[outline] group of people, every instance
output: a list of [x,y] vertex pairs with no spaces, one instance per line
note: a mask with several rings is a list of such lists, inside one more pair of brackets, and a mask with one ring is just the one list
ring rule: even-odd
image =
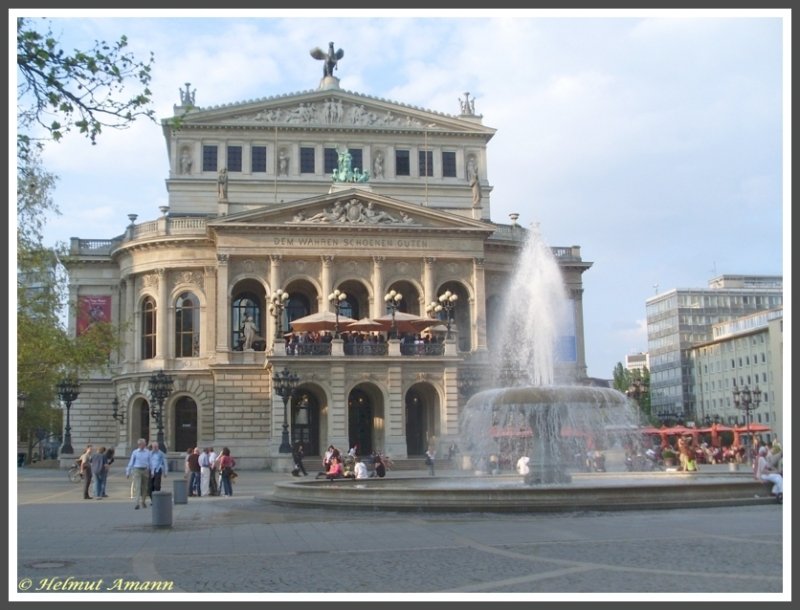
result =
[[149,498],[152,505],[152,492],[161,490],[162,477],[167,477],[168,465],[165,452],[161,450],[157,441],[153,441],[148,445],[146,439],[140,438],[137,442],[137,447],[131,454],[126,470],[126,478],[132,479],[131,492],[131,497],[134,501],[134,509],[147,508],[148,505],[146,501]]
[[390,460],[379,452],[372,453],[371,459],[373,466],[373,471],[369,470],[367,464],[358,453],[358,446],[353,446],[344,457],[340,450],[331,444],[324,453],[322,461],[323,470],[317,474],[316,478],[323,478],[330,480],[345,478],[364,479],[374,477],[385,478],[387,469],[390,465]]
[[[108,497],[106,493],[106,485],[107,477],[110,466],[114,461],[114,449],[101,446],[94,450],[90,443],[81,455],[77,460],[78,465],[83,478],[83,498],[87,499]],[[94,496],[90,495],[90,488],[94,482]]]
[[229,497],[233,495],[232,484],[237,476],[235,469],[236,462],[228,447],[223,447],[219,454],[211,447],[204,448],[194,447],[186,450],[184,473],[188,483],[190,497],[213,496],[222,496]]

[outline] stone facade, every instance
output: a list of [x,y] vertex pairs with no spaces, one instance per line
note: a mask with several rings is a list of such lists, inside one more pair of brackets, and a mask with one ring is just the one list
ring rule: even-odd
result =
[[[515,222],[501,225],[490,220],[491,190],[487,173],[487,145],[494,133],[474,111],[474,99],[457,117],[341,90],[337,79],[325,78],[317,90],[210,108],[194,107],[195,93],[182,95],[174,116],[162,122],[168,153],[168,204],[157,219],[128,224],[120,238],[71,240],[70,295],[105,295],[111,299],[111,321],[118,324],[125,347],[113,357],[113,374],[93,376],[73,407],[73,446],[86,442],[111,444],[127,455],[138,437],[156,438],[156,421],[149,412],[148,378],[161,368],[175,379],[173,391],[163,405],[163,431],[173,461],[189,446],[229,446],[242,467],[288,469],[291,458],[280,450],[285,422],[292,441],[303,440],[310,464],[330,443],[345,450],[357,443],[362,454],[378,450],[397,458],[420,455],[432,444],[442,453],[458,438],[458,413],[471,392],[491,384],[492,367],[500,363],[491,343],[504,291],[527,232]],[[292,320],[317,312],[334,310],[327,296],[337,289],[347,294],[342,315],[372,319],[387,315],[385,296],[391,289],[403,294],[398,311],[427,318],[427,306],[447,289],[458,295],[450,339],[417,348],[376,330],[382,341],[366,350],[340,338],[299,347],[285,339]],[[591,266],[576,246],[554,249],[575,309],[575,361],[563,363],[565,376],[585,377],[581,274]],[[333,182],[329,169],[334,156],[347,149],[370,176],[368,182]],[[272,378],[286,367],[300,380],[285,410]],[[252,349],[242,349],[241,323],[251,314],[257,331]],[[277,318],[271,314],[271,301],[282,290],[289,295]],[[468,173],[476,173],[482,196],[476,206]],[[110,403],[117,396],[125,423],[112,420]],[[222,168],[228,176],[223,189],[217,182]],[[70,315],[73,333],[77,313]]]

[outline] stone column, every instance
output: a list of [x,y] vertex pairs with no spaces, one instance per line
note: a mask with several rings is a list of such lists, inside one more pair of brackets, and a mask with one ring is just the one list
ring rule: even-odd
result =
[[328,296],[332,291],[333,289],[331,277],[334,257],[329,255],[325,255],[321,257],[322,262],[321,285],[321,298],[325,301],[327,301]]
[[372,282],[374,298],[371,316],[374,318],[382,316],[385,313],[382,309],[384,302],[384,295],[383,264],[386,258],[382,256],[373,256],[373,261]]
[[168,331],[169,327],[168,320],[171,308],[168,299],[167,271],[164,267],[156,269],[158,285],[158,294],[156,328],[156,358],[161,359],[163,363],[168,358]]
[[[486,306],[485,299],[474,299],[470,306],[471,317],[470,322],[474,330],[472,339],[476,351],[487,351],[486,326]],[[479,295],[485,295],[485,259],[477,257],[473,259],[473,286],[474,294]]]
[[206,307],[202,313],[201,318],[202,323],[200,339],[203,353],[211,356],[214,352],[211,346],[217,346],[217,334],[221,331],[216,325],[216,321],[208,313],[210,309],[217,301],[216,267],[210,266],[204,268],[204,284],[206,291]]
[[216,335],[216,341],[217,363],[226,363],[229,361],[230,349],[229,307],[228,296],[229,254],[217,254],[216,295],[216,313],[217,319],[216,326],[217,330]]
[[141,326],[136,316],[135,301],[135,275],[129,274],[123,281],[125,296],[125,308],[124,315],[130,324],[126,334],[125,348],[125,361],[128,363],[133,363],[135,359],[135,349],[137,333],[137,329]]
[[423,315],[425,312],[425,308],[431,302],[436,301],[437,297],[435,290],[434,264],[437,259],[434,257],[424,257],[423,283],[424,295]]
[[[270,283],[271,293],[268,300],[271,302],[272,295],[279,289],[281,289],[281,264],[283,255],[273,254],[270,257]],[[273,316],[270,315],[271,321],[271,330],[264,334],[268,337],[271,336],[273,345],[279,344],[283,344],[283,337],[277,336],[276,329],[278,324]]]
[[576,341],[577,357],[576,365],[577,369],[575,372],[578,378],[586,377],[587,371],[585,355],[584,332],[582,298],[583,288],[574,288],[570,290],[570,296],[574,304],[575,336]]

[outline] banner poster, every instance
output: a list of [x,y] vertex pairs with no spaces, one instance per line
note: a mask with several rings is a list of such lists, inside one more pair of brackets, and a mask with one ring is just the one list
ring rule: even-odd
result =
[[97,322],[111,322],[111,301],[112,297],[109,295],[100,295],[96,296],[84,295],[78,297],[77,330],[78,335],[82,334],[93,324]]

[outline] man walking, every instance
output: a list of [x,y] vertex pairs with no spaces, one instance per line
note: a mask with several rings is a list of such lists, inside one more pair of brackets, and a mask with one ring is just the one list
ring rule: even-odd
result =
[[148,495],[152,501],[152,491],[161,491],[161,482],[162,476],[165,477],[168,470],[168,467],[165,453],[160,448],[158,442],[154,441],[150,446],[149,469],[149,480]]
[[128,464],[126,468],[126,478],[130,478],[133,474],[133,480],[135,509],[146,508],[146,497],[148,493],[149,483],[149,465],[150,453],[146,447],[146,441],[143,437],[137,440],[137,449],[133,450]]

